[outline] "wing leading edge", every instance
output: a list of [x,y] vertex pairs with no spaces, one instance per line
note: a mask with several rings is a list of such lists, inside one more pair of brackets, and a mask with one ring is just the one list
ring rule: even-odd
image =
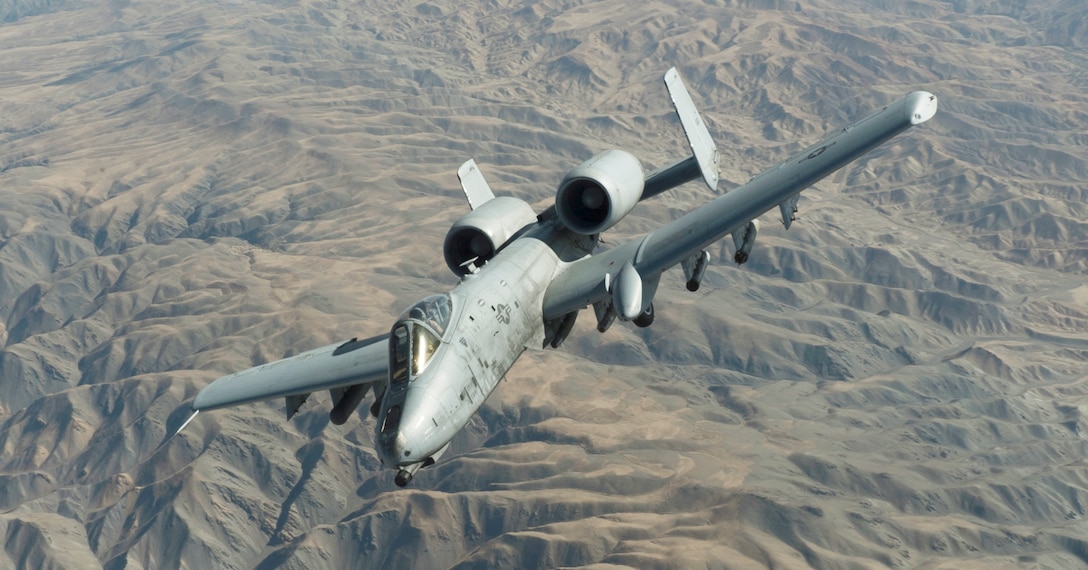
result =
[[[792,204],[801,191],[907,129],[930,119],[937,111],[937,98],[928,92],[917,91],[835,133],[755,177],[745,184],[639,239],[633,240],[609,251],[571,263],[552,283],[545,294],[543,310],[545,319],[553,319],[605,299],[612,294],[609,285],[628,262],[647,285],[655,285],[663,271],[700,253],[706,247],[728,234],[736,231],[778,204]],[[643,310],[653,299],[643,299]]]
[[194,411],[212,410],[241,404],[282,397],[287,399],[289,418],[311,392],[323,390],[335,391],[358,385],[371,385],[385,381],[388,374],[388,334],[362,340],[352,340],[311,350],[286,359],[266,364],[221,377],[199,392],[191,406]]

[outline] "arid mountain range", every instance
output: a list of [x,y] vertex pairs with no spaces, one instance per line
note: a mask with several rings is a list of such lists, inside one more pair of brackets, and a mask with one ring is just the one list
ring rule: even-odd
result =
[[[3,568],[751,568],[1088,568],[1088,242],[1088,5],[1080,0],[794,0],[458,2],[0,0],[0,555]],[[279,401],[202,414],[174,439],[197,391],[219,376],[343,339],[381,334],[410,302],[457,283],[442,261],[441,241],[451,223],[468,210],[454,172],[473,157],[495,190],[546,209],[563,174],[599,150],[624,147],[653,169],[687,155],[687,149],[660,77],[678,66],[719,147],[725,192],[826,134],[918,88],[940,96],[939,114],[804,193],[798,221],[787,232],[769,212],[748,265],[733,265],[729,239],[717,250],[702,290],[686,292],[679,269],[666,274],[657,295],[657,322],[646,330],[618,324],[602,336],[585,314],[562,349],[527,352],[441,461],[399,490],[375,457],[368,400],[345,426],[328,423],[329,394],[316,394],[289,423]],[[714,197],[694,182],[646,202],[604,236],[612,245],[643,234]]]

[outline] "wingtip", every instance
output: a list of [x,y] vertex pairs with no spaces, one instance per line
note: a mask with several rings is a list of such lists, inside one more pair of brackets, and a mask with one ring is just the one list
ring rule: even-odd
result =
[[911,113],[911,124],[916,125],[927,121],[935,115],[938,107],[938,98],[933,94],[927,91],[918,91],[911,93],[908,97],[908,107]]

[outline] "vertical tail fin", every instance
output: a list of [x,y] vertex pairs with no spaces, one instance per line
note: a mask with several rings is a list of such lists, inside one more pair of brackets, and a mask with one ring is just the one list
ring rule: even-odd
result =
[[720,155],[677,70],[674,66],[665,73],[664,81],[692,151],[689,157],[650,173],[647,177],[641,199],[646,199],[697,178],[701,177],[711,190],[716,190],[719,177]]
[[458,170],[458,177],[464,192],[471,208],[475,209],[484,203],[489,201],[495,197],[493,193],[476,164],[474,160],[470,159],[461,165]]
[[719,174],[720,157],[717,149],[706,126],[698,112],[677,70],[674,66],[666,72],[664,79],[675,109],[678,115],[692,151],[692,155],[696,160],[703,178],[708,187],[712,190],[716,190]]

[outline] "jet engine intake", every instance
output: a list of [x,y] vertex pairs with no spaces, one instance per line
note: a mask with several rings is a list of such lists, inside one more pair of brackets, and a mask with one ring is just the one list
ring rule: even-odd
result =
[[628,214],[641,198],[644,187],[644,172],[637,158],[625,151],[614,149],[597,154],[569,172],[560,183],[556,198],[556,212],[561,222],[571,231],[585,235],[597,234],[611,227]]
[[461,277],[473,271],[471,265],[478,267],[495,256],[514,236],[529,224],[536,222],[536,214],[527,203],[514,197],[500,196],[487,201],[456,221],[446,235],[443,248],[445,260],[450,270]]

